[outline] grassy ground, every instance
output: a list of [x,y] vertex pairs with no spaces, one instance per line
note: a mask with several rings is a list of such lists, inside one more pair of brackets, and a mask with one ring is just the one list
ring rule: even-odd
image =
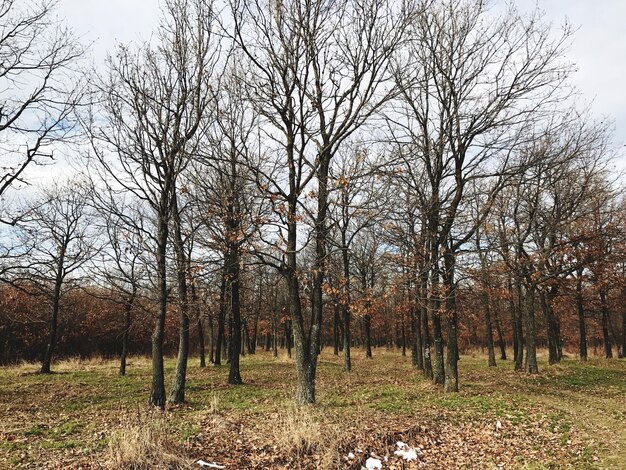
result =
[[[150,362],[144,358],[130,358],[127,377],[118,377],[116,361],[64,361],[56,365],[51,376],[37,375],[37,364],[0,369],[0,468],[143,468],[184,467],[199,459],[237,468],[359,468],[370,455],[382,459],[385,468],[404,468],[402,459],[393,454],[399,439],[418,450],[420,468],[626,468],[626,361],[593,359],[584,365],[572,358],[550,368],[541,357],[539,377],[513,372],[510,360],[489,370],[484,356],[463,356],[460,364],[462,392],[447,395],[411,369],[410,359],[395,352],[376,350],[374,360],[363,359],[361,351],[355,351],[354,372],[347,375],[341,370],[341,360],[325,350],[318,369],[318,403],[314,408],[297,409],[292,406],[296,368],[291,360],[262,353],[242,359],[243,386],[226,387],[227,366],[199,368],[195,359],[190,363],[186,406],[171,407],[164,413],[149,410],[146,404],[150,383]],[[174,360],[166,361],[168,380],[173,374]],[[418,468],[414,461],[405,468]]]

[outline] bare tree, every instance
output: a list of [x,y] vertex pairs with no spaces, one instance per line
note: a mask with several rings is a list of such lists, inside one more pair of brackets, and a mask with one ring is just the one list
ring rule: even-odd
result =
[[13,284],[34,295],[41,296],[48,303],[50,311],[48,319],[48,342],[42,357],[41,373],[47,374],[51,373],[51,365],[58,334],[58,321],[63,296],[71,289],[77,286],[82,274],[81,270],[95,252],[97,239],[91,231],[87,203],[88,197],[85,187],[78,184],[66,183],[55,183],[51,186],[44,188],[40,197],[24,211],[24,216],[17,227],[20,244],[25,247],[30,247],[20,265],[19,273],[12,278]]
[[92,272],[99,274],[95,284],[102,288],[90,294],[111,301],[121,306],[124,316],[123,329],[121,333],[121,346],[119,375],[125,375],[129,338],[133,322],[133,312],[138,307],[148,270],[151,266],[146,265],[146,256],[148,249],[145,242],[151,226],[138,206],[116,199],[114,195],[96,195],[97,191],[91,190],[92,203],[97,211],[96,224],[105,235],[99,257],[93,260]]
[[212,31],[214,16],[212,1],[207,0],[167,0],[164,5],[164,17],[159,27],[158,44],[154,46],[146,44],[135,50],[121,46],[116,57],[109,60],[109,76],[98,85],[102,101],[103,120],[93,119],[90,125],[94,151],[101,168],[116,190],[128,191],[153,210],[157,224],[155,239],[158,281],[159,311],[152,339],[153,379],[150,404],[165,408],[165,393],[163,359],[163,337],[168,298],[167,277],[167,252],[171,226],[176,258],[180,320],[180,340],[176,374],[170,397],[171,402],[183,402],[189,341],[189,305],[186,281],[187,267],[181,233],[179,229],[180,211],[178,204],[179,178],[200,145],[208,108],[213,99],[211,83],[219,54],[219,49]]
[[[79,78],[78,63],[84,51],[78,39],[69,28],[57,22],[55,16],[56,1],[44,0],[17,1],[13,0],[0,0],[0,121],[0,138],[3,143],[0,155],[0,197],[4,196],[9,188],[24,180],[25,171],[29,165],[41,164],[53,158],[54,144],[69,138],[74,134],[73,112],[80,102],[84,91]],[[0,221],[15,224],[16,217],[9,215]]]
[[[562,59],[571,32],[568,27],[556,37],[537,12],[523,18],[511,5],[502,15],[495,15],[484,0],[446,0],[432,5],[414,24],[414,38],[397,79],[403,94],[402,106],[389,115],[392,138],[406,157],[418,161],[426,177],[426,187],[420,188],[421,212],[425,215],[430,287],[429,310],[433,322],[434,354],[434,382],[444,384],[447,391],[458,391],[458,362],[455,263],[457,251],[472,238],[477,224],[468,222],[464,215],[469,180],[489,179],[488,201],[492,200],[515,172],[511,165],[511,151],[523,142],[526,129],[555,109],[565,96],[565,81],[571,69]],[[445,311],[447,320],[447,355],[445,372],[441,321]],[[479,224],[492,205],[487,202],[483,215],[475,221]]]
[[[323,313],[323,287],[327,254],[330,163],[339,147],[397,92],[391,82],[391,61],[405,37],[406,28],[413,14],[412,4],[405,2],[400,6],[393,2],[376,0],[303,2],[296,0],[280,3],[258,0],[253,2],[231,1],[234,26],[233,39],[246,58],[244,79],[249,97],[268,124],[268,137],[274,142],[282,172],[277,175],[264,174],[266,180],[261,183],[272,197],[279,201],[285,213],[278,215],[283,219],[284,261],[279,256],[273,262],[284,274],[288,283],[299,379],[296,400],[301,403],[315,403],[315,379]],[[301,304],[297,254],[300,248],[298,241],[298,222],[303,218],[299,211],[308,215],[314,228],[315,254],[313,273],[311,317],[307,327]],[[307,189],[315,191],[315,209],[308,210],[301,199]]]
[[230,310],[232,325],[229,346],[229,358],[230,366],[228,384],[242,384],[239,365],[242,343],[242,319],[241,308],[242,268],[246,261],[242,254],[249,250],[251,240],[263,224],[263,209],[267,204],[261,204],[252,167],[256,167],[259,157],[253,149],[258,127],[258,119],[250,105],[240,95],[239,83],[232,73],[236,63],[230,63],[215,95],[215,119],[207,134],[207,147],[199,152],[193,169],[194,173],[190,178],[194,198],[199,207],[200,220],[209,239],[204,245],[212,244],[221,257],[223,266],[220,307],[220,315],[218,319],[218,345],[216,365],[221,362],[221,347],[225,334],[225,317],[227,303]]

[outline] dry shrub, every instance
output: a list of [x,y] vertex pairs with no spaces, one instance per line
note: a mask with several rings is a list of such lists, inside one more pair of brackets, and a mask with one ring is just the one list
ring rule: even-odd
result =
[[138,423],[128,424],[113,433],[110,437],[106,451],[106,459],[110,469],[127,469],[138,470],[158,468],[180,469],[192,468],[192,462],[181,453],[180,446],[173,440],[171,429],[167,428],[167,423],[162,417],[150,417],[140,418]]
[[207,410],[209,414],[218,414],[221,409],[221,396],[220,392],[213,391],[210,395],[207,406]]
[[273,429],[273,436],[276,447],[288,454],[297,461],[309,460],[304,457],[314,457],[318,468],[335,468],[338,457],[338,435],[332,425],[325,424],[319,415],[309,406],[298,407],[294,406],[279,416]]

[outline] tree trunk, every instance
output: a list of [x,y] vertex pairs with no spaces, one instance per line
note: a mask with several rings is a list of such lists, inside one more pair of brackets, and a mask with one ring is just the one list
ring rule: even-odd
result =
[[49,322],[49,336],[47,345],[43,357],[41,371],[42,374],[51,374],[51,363],[54,349],[56,345],[58,322],[59,302],[59,298],[54,298],[52,305],[51,314]]
[[209,312],[208,321],[209,345],[209,362],[214,364],[215,360],[215,352],[214,329],[214,324],[213,313]]
[[341,304],[343,323],[343,348],[344,370],[350,373],[352,364],[351,361],[351,321],[350,298],[350,261],[347,243],[347,239],[345,231],[342,231],[342,250],[343,278],[342,286],[343,286],[342,304]]
[[600,294],[602,317],[602,325],[603,339],[605,350],[605,358],[613,358],[612,348],[612,344],[609,332],[609,311],[607,299],[607,294],[605,290],[601,288]]
[[285,337],[287,352],[288,358],[292,358],[292,335],[291,320],[289,320],[285,322]]
[[506,349],[506,344],[503,333],[502,325],[498,311],[497,307],[493,312],[495,317],[496,329],[498,336],[498,344],[500,351],[501,356],[501,360],[507,360]]
[[56,345],[58,325],[58,316],[60,308],[61,293],[64,277],[64,271],[65,257],[67,246],[67,241],[60,248],[57,261],[55,277],[55,281],[51,303],[51,312],[49,322],[49,333],[48,342],[42,360],[42,366],[40,372],[43,374],[50,374],[53,354]]
[[228,383],[234,385],[243,383],[240,373],[241,334],[242,325],[241,320],[240,295],[240,263],[238,247],[237,245],[229,247],[228,260],[228,279],[230,287],[230,300],[232,324],[232,336],[230,341],[229,356],[230,363]]
[[511,312],[513,319],[513,326],[515,339],[514,348],[515,371],[522,371],[524,368],[524,345],[523,336],[522,289],[518,279],[515,284],[514,298],[511,298]]
[[218,317],[217,334],[214,365],[219,366],[221,365],[222,357],[222,352],[224,347],[225,339],[226,307],[226,280],[227,276],[226,269],[226,261],[225,259],[220,289],[219,310]]
[[333,354],[338,357],[339,353],[339,344],[340,340],[339,335],[339,322],[340,324],[339,304],[337,301],[334,306],[333,325]]
[[487,342],[488,356],[488,367],[496,367],[496,362],[494,345],[492,328],[491,313],[489,294],[486,290],[487,286],[483,285],[483,292],[481,297],[484,304],[485,314],[486,338]]
[[[198,340],[200,360],[200,367],[202,368],[206,367],[205,337],[204,332],[204,327],[202,319],[202,314],[196,289],[195,281],[194,283],[192,279],[191,287],[191,291],[192,303],[193,303],[196,321],[196,325],[198,332]],[[190,278],[191,280],[191,269],[189,269]]]
[[445,266],[444,280],[446,289],[447,332],[448,331],[447,351],[444,390],[446,392],[458,392],[458,363],[459,357],[457,331],[458,331],[458,323],[456,299],[456,288],[454,279],[455,257],[454,253],[449,248],[444,256]]
[[420,297],[421,299],[420,305],[422,321],[423,341],[424,376],[428,379],[434,379],[431,356],[431,345],[432,345],[429,326],[428,313],[428,271],[423,268],[421,275]]
[[120,357],[120,362],[119,375],[123,377],[126,373],[126,364],[128,349],[128,342],[130,330],[132,322],[132,310],[134,301],[135,293],[134,288],[131,297],[124,303],[124,328],[122,336],[122,349]]
[[363,322],[365,339],[366,357],[368,358],[372,358],[371,339],[371,316],[366,313],[363,318]]
[[560,362],[558,350],[558,329],[551,304],[552,296],[551,292],[546,294],[543,290],[540,294],[541,305],[546,321],[549,356],[549,364],[555,364]]
[[188,361],[189,349],[189,331],[190,327],[189,310],[189,300],[187,278],[187,262],[182,232],[181,222],[177,196],[175,190],[171,200],[172,208],[172,215],[174,238],[174,247],[177,269],[178,302],[179,310],[179,345],[175,375],[170,392],[169,401],[175,404],[184,403],[185,399],[186,374]]
[[527,337],[527,351],[526,364],[527,372],[531,374],[539,374],[536,351],[536,334],[535,311],[535,297],[536,287],[532,285],[526,289],[524,313],[525,312],[526,317]]
[[619,357],[622,358],[626,357],[626,300],[626,285],[622,290],[622,350]]
[[161,199],[161,212],[158,217],[157,238],[157,254],[156,259],[158,280],[157,278],[159,305],[159,312],[152,336],[152,385],[149,403],[150,405],[165,409],[166,396],[165,387],[163,351],[164,331],[168,299],[167,282],[167,242],[169,233],[168,212],[167,205],[163,203],[164,198],[167,200],[169,191],[164,191],[165,195]]
[[412,364],[419,370],[424,370],[424,363],[422,339],[422,326],[421,311],[419,307],[416,307],[411,313],[413,331],[412,344]]

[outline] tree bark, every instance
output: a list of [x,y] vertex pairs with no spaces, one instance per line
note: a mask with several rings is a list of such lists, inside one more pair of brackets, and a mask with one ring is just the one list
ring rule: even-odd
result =
[[185,396],[186,376],[190,344],[189,343],[190,317],[189,319],[189,297],[187,279],[187,262],[184,243],[183,239],[178,199],[175,188],[171,200],[174,240],[174,247],[177,269],[177,277],[179,316],[179,344],[175,375],[170,392],[169,401],[175,404],[185,403]]

